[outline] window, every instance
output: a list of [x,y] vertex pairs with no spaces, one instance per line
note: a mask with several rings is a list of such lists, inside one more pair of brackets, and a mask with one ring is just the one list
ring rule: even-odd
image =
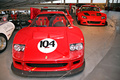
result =
[[77,3],[77,0],[65,0],[65,3]]
[[47,1],[49,2],[40,2],[43,3],[51,3],[51,1]]
[[53,3],[64,3],[64,0],[59,0],[57,1],[53,1]]
[[114,0],[113,4],[114,3],[117,3],[117,1],[120,2],[118,0]]
[[81,11],[99,11],[99,8],[93,7],[83,7],[82,6]]
[[79,3],[91,3],[91,0],[79,0],[78,4]]
[[112,3],[112,0],[109,0],[110,3]]
[[93,0],[93,3],[106,3],[106,0]]

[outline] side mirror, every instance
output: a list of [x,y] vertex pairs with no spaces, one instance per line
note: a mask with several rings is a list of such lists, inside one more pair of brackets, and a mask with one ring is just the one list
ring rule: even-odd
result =
[[32,23],[32,20],[28,20],[29,23]]

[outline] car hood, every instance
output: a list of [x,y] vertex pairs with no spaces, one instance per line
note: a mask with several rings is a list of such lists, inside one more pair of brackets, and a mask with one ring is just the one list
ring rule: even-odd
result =
[[[49,61],[52,60],[66,59],[70,58],[69,49],[69,43],[80,42],[80,36],[79,36],[80,34],[71,30],[70,31],[68,27],[61,27],[63,28],[56,27],[58,28],[46,27],[41,28],[37,27],[36,28],[34,27],[29,27],[25,28],[19,31],[16,35],[13,43],[16,44],[25,44],[25,48],[23,60],[26,61],[38,61],[43,60],[41,61],[46,60],[44,61],[49,60]],[[78,39],[69,40],[67,39],[72,37],[73,36],[75,38],[79,37],[78,38]],[[53,46],[57,47],[55,48],[54,49],[49,47],[48,45]],[[48,49],[46,48],[50,48],[50,52]],[[55,41],[54,43],[51,41]],[[39,47],[42,46],[42,48]],[[40,45],[41,44],[43,45]],[[41,50],[42,49],[44,50]]]
[[98,11],[82,11],[82,14],[88,16],[99,16],[97,17],[101,16],[105,16],[107,15]]

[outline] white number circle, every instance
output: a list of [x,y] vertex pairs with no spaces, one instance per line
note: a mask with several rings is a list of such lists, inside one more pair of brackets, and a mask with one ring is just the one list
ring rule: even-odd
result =
[[49,53],[54,51],[57,47],[57,42],[55,40],[48,38],[41,40],[38,44],[38,50],[44,53]]

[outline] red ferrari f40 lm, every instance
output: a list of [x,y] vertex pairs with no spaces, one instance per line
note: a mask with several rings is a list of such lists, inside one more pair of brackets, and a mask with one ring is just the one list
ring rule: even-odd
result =
[[17,33],[14,38],[12,49],[12,54],[13,62],[11,66],[13,72],[16,74],[23,76],[37,76],[41,77],[46,76],[61,76],[64,74],[70,75],[83,71],[85,66],[84,51],[84,37],[81,30],[77,27],[72,24],[73,20],[71,16],[66,9],[67,14],[60,10],[52,11],[54,10],[40,10],[35,8],[31,8],[31,19],[34,19],[29,21],[31,24],[27,27],[24,28],[17,32]]

